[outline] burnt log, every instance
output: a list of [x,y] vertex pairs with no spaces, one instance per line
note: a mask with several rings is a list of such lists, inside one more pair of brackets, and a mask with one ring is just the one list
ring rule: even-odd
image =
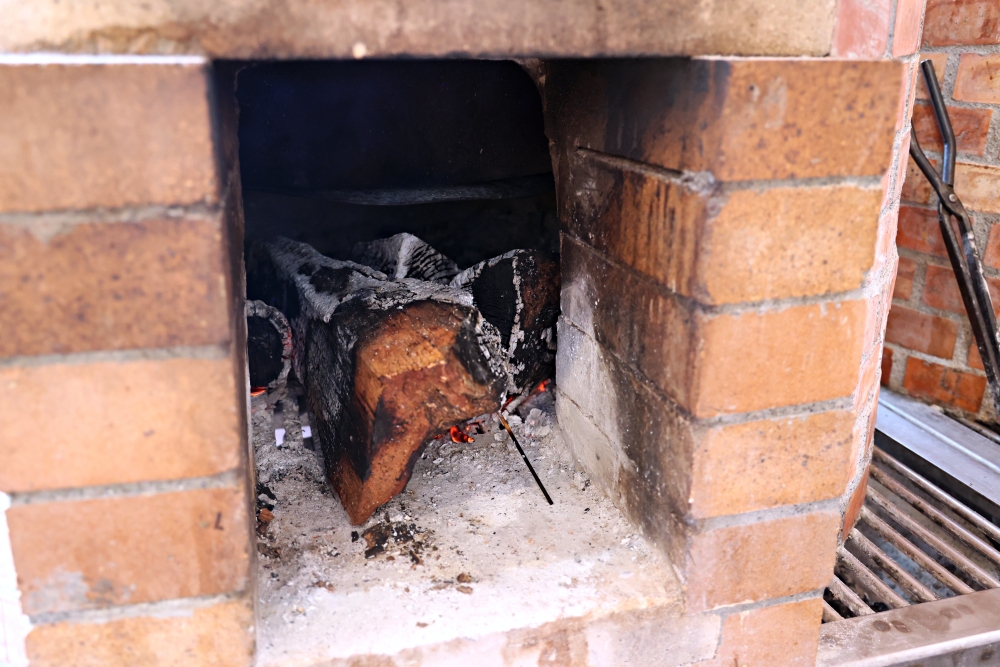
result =
[[515,250],[473,266],[458,274],[451,282],[452,287],[469,290],[473,298],[473,303],[497,333],[506,363],[505,373],[507,382],[506,391],[510,394],[522,393],[553,374],[555,369],[556,323],[559,314],[560,276],[558,261],[548,253],[536,250]]
[[290,370],[292,354],[292,335],[290,326],[286,318],[279,310],[260,301],[251,300],[246,303],[247,331],[247,348],[250,386],[252,391],[264,389],[272,391],[284,385]]
[[448,284],[459,272],[458,266],[450,259],[417,237],[407,233],[401,233],[385,239],[356,244],[352,251],[351,260],[366,265],[383,273],[393,280],[412,278],[437,283]]
[[362,524],[380,506],[404,489],[423,445],[453,424],[498,408],[504,385],[489,363],[498,356],[488,325],[473,305],[468,291],[411,278],[390,281],[385,274],[363,265],[326,258],[307,245],[281,239],[254,247],[248,257],[248,294],[286,311],[295,337],[295,370],[305,387],[328,477],[353,524]]

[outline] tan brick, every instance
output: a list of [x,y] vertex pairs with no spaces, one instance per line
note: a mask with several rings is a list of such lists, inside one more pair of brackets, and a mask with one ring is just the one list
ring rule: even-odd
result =
[[687,566],[687,613],[702,611],[732,604],[765,600],[822,588],[831,579],[841,516],[835,509],[815,512],[710,530],[693,536]]
[[[959,152],[982,156],[985,151],[987,136],[993,112],[989,109],[947,106],[948,114],[951,120]],[[933,110],[928,102],[915,103],[912,120],[920,145],[924,150],[942,151],[942,140]]]
[[[629,61],[625,62],[555,63],[550,67],[545,86],[550,135],[559,145],[594,149],[671,169],[710,172],[719,180],[783,179],[842,175],[881,176],[890,164],[903,67],[896,61],[805,60],[787,59]],[[608,128],[621,127],[621,132],[608,132]],[[590,85],[577,85],[583,79]]]
[[990,227],[988,241],[983,256],[983,262],[988,266],[995,268],[1000,268],[1000,225],[994,225]]
[[699,434],[694,449],[690,502],[690,514],[697,518],[727,515],[834,498],[842,493],[848,481],[847,475],[854,417],[849,412],[838,411],[805,416],[768,420],[711,428]]
[[852,493],[845,509],[843,522],[840,535],[840,542],[846,541],[848,535],[856,523],[865,500],[868,483],[869,475],[868,469],[865,469],[862,478]]
[[563,277],[562,308],[566,318],[664,391],[670,398],[699,418],[727,413],[757,410],[849,396],[854,392],[861,355],[867,302],[858,300],[736,314],[711,315],[681,302],[659,286],[610,262],[581,242],[564,237],[561,256]]
[[908,300],[912,293],[913,285],[917,266],[917,262],[909,258],[900,258],[898,264],[896,279],[893,295],[894,299]]
[[721,641],[715,659],[696,663],[690,667],[763,667],[767,666],[796,667],[811,667],[815,665],[822,611],[822,605],[819,597],[796,602],[770,606],[732,614],[726,617],[723,623]]
[[148,204],[186,204],[216,201],[218,188],[204,65],[82,65],[0,66],[0,88],[6,92],[0,102],[0,212],[106,208]]
[[128,617],[93,623],[67,621],[59,623],[34,626],[26,640],[28,654],[32,667],[250,667],[253,656],[253,611],[251,603],[245,600],[234,600],[185,611],[159,612],[154,616]]
[[[883,280],[877,285],[877,292],[869,295],[865,302],[864,331],[861,342],[862,355],[866,356],[880,348],[882,344],[889,310],[892,306],[893,281],[890,277],[887,281],[883,275]],[[872,287],[876,286],[874,282]]]
[[11,367],[0,367],[0,414],[7,415],[0,423],[0,490],[9,492],[64,488],[213,475],[239,466],[243,447],[233,368],[231,360],[169,359]]
[[986,387],[986,377],[976,375],[911,357],[907,362],[903,385],[908,393],[937,403],[953,406],[971,412],[978,412]]
[[5,259],[0,265],[0,320],[5,334],[0,338],[0,356],[51,354],[114,349],[218,344],[229,341],[229,310],[221,228],[216,219],[169,218],[131,223],[90,223],[67,226],[50,236],[39,230],[17,225],[0,225],[0,253]]
[[928,0],[926,8],[923,36],[923,44],[930,46],[939,46],[989,44],[1000,44],[1000,6],[992,0]]
[[851,395],[854,390],[861,358],[866,307],[865,301],[857,300],[816,305],[798,306],[776,311],[755,312],[706,318],[700,323],[698,353],[694,363],[699,370],[692,412],[700,417],[729,412],[742,412],[826,400]]
[[731,193],[718,215],[710,221],[709,233],[701,246],[705,251],[699,258],[701,281],[711,303],[734,303],[848,291],[860,286],[873,260],[881,193],[876,189],[865,190],[847,186],[815,188],[778,188],[762,191],[739,191]]
[[[955,191],[961,199],[966,209],[989,213],[1000,213],[1000,168],[996,167],[962,162],[957,162],[955,176]],[[1000,58],[997,65],[1000,69]]]
[[[852,186],[742,190],[729,193],[724,200],[709,198],[655,175],[619,169],[585,158],[574,163],[572,182],[566,186],[581,195],[566,198],[568,232],[674,291],[710,304],[746,302],[847,291],[859,287],[872,264],[881,192]],[[706,210],[709,206],[717,212],[710,218]]]
[[897,0],[892,43],[892,57],[897,58],[913,54],[919,49],[921,37],[925,0]]
[[873,2],[862,0],[843,0],[837,4],[837,16],[833,41],[832,56],[843,58],[860,58],[873,59],[884,58],[888,53],[889,29],[893,6],[891,0],[877,0]]
[[985,55],[974,53],[962,53],[960,59],[952,97],[956,100],[992,104],[1000,103],[1000,90],[997,85],[996,77],[1000,71],[1000,55],[995,54]]
[[249,562],[246,493],[242,486],[75,501],[36,503],[12,507],[7,513],[13,553],[25,612],[29,615],[242,591],[247,584]]
[[897,305],[890,309],[885,337],[886,342],[893,343],[920,352],[945,359],[952,358],[957,338],[958,325],[955,321],[937,316],[930,315]]

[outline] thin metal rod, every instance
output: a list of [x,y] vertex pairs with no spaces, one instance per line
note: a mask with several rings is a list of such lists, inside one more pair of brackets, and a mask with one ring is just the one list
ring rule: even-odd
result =
[[874,457],[879,463],[888,467],[908,480],[933,498],[964,518],[1000,544],[1000,528],[976,512],[967,507],[933,484],[880,449],[874,448]]
[[938,600],[938,596],[904,569],[855,528],[849,533],[849,538],[858,549],[873,561],[917,602],[928,602]]
[[867,490],[867,498],[875,505],[887,513],[890,517],[904,528],[929,545],[951,561],[972,579],[985,588],[1000,588],[1000,582],[959,551],[941,539],[869,486]]
[[875,613],[859,596],[837,577],[835,576],[830,583],[828,589],[835,600],[840,603],[856,616],[862,616],[871,615]]
[[987,542],[950,518],[929,502],[913,493],[899,482],[877,466],[871,466],[870,471],[872,478],[915,508],[955,537],[969,546],[975,549],[995,564],[1000,565],[1000,553]]
[[516,447],[521,457],[549,505],[554,505],[553,501],[527,457],[504,416],[501,412],[497,412],[498,416],[501,423]]
[[956,140],[935,73],[933,62],[927,58],[920,63],[931,103],[935,113],[942,138],[943,149],[942,160],[942,180],[949,185],[954,185],[955,155]]
[[837,611],[832,608],[826,600],[822,600],[822,622],[832,622],[842,620],[844,619]]
[[908,540],[868,508],[863,506],[860,515],[861,519],[884,539],[954,592],[961,595],[976,592],[973,588],[952,573],[925,552]]
[[855,556],[841,546],[837,552],[839,563],[883,602],[894,609],[909,606],[908,602],[890,588],[873,572],[869,569]]

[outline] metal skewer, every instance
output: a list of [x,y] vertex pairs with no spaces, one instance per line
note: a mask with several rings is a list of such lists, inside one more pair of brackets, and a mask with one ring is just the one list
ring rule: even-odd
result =
[[501,410],[497,414],[502,425],[516,447],[521,457],[549,505],[554,505],[553,501],[530,462],[526,456],[524,451],[515,436],[508,423],[504,417]]

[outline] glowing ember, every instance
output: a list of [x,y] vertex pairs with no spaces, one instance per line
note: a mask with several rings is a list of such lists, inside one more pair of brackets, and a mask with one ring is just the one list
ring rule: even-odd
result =
[[453,442],[458,443],[470,443],[475,441],[473,437],[464,432],[459,426],[455,425],[450,427],[450,436]]
[[267,389],[266,387],[251,387],[250,393],[251,397],[256,397],[266,393]]

